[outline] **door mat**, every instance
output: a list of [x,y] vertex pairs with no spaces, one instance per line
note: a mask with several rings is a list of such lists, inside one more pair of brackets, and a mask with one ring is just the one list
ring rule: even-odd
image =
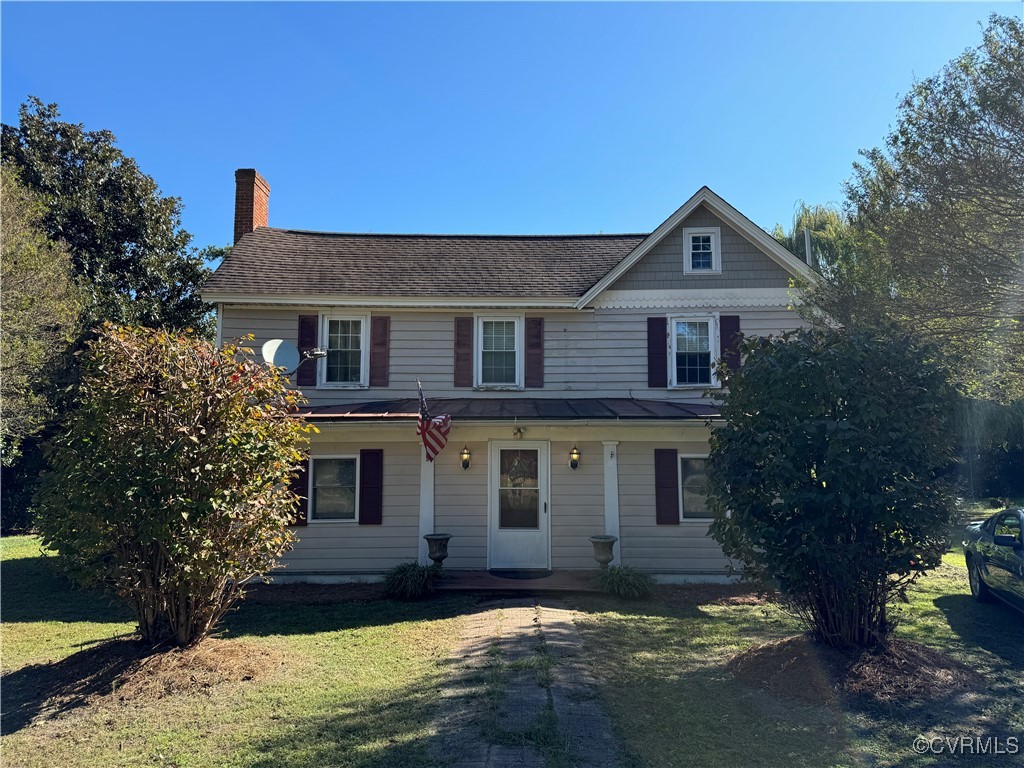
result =
[[522,569],[516,569],[512,570],[490,570],[489,573],[494,576],[499,578],[523,580],[536,579],[545,578],[552,575],[552,571],[548,570]]

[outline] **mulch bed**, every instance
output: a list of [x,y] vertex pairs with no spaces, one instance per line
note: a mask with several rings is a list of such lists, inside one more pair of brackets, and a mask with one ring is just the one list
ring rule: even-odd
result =
[[235,640],[229,641],[216,638],[207,638],[194,648],[178,649],[142,656],[131,661],[113,683],[110,694],[122,701],[135,701],[145,699],[159,699],[169,695],[181,693],[191,694],[204,693],[218,685],[234,682],[247,682],[267,677],[284,668],[287,655],[270,647]]
[[689,607],[697,605],[764,605],[768,600],[767,596],[757,593],[749,584],[741,583],[731,584],[707,584],[661,585],[656,588],[657,595],[666,603],[674,606]]
[[913,642],[894,640],[882,651],[846,651],[820,646],[805,634],[751,647],[728,660],[727,667],[738,679],[752,686],[768,690],[784,698],[797,699],[818,705],[834,707],[843,699],[894,705],[906,701],[937,700],[979,687],[983,681],[979,674],[942,652]]
[[133,637],[109,640],[53,663],[30,665],[6,674],[2,678],[4,705],[1,732],[5,735],[19,730],[39,716],[52,717],[82,706],[98,704],[134,704],[157,700],[175,694],[205,694],[221,684],[246,682],[272,676],[285,670],[286,655],[270,647],[239,641],[208,638],[194,648],[168,650],[155,653]]

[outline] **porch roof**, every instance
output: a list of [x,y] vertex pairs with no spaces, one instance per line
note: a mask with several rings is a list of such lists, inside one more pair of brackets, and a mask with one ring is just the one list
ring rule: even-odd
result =
[[[674,421],[701,420],[720,417],[719,406],[703,403],[678,403],[669,401],[626,398],[477,398],[430,399],[428,405],[433,416],[447,414],[457,421],[521,420],[528,421],[591,420],[670,420]],[[310,421],[360,421],[413,420],[418,417],[418,399],[405,399],[307,407],[301,413]]]

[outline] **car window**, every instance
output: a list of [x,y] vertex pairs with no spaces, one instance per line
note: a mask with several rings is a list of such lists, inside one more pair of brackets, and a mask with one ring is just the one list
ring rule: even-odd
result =
[[1019,516],[1016,512],[1012,512],[1001,515],[997,518],[994,533],[997,535],[1007,535],[1012,536],[1019,541],[1021,540],[1021,521]]

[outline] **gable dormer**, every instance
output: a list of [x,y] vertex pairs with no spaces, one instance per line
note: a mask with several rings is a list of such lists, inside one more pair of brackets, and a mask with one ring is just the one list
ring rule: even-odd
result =
[[735,288],[786,288],[793,275],[718,216],[702,204],[663,238],[645,255],[609,286],[611,290],[685,289],[692,290]]
[[606,292],[740,290],[784,291],[792,278],[813,279],[814,272],[803,262],[707,187],[703,187],[590,289],[575,305],[580,308],[591,305]]

